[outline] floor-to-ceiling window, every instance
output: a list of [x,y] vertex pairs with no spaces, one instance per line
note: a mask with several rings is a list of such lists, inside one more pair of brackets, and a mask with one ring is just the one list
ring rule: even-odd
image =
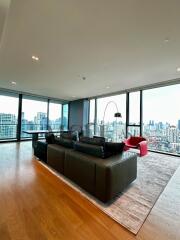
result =
[[[126,94],[120,94],[122,95],[118,95],[100,98],[97,99],[97,135],[102,135],[101,131],[103,126],[103,130],[105,138],[109,141],[121,141],[125,138],[126,134]],[[116,113],[120,112],[122,117],[118,118],[113,115]]]
[[61,127],[62,121],[62,104],[56,102],[50,101],[49,106],[49,124],[48,128],[51,130],[60,130],[62,126]]
[[148,147],[152,150],[166,152],[176,154],[180,154],[180,113],[179,106],[180,88],[180,84],[175,85],[157,88],[152,89],[143,91],[143,134],[148,140]]
[[23,132],[25,130],[46,130],[47,128],[47,100],[34,98],[34,97],[23,96],[22,103],[22,113],[21,132],[21,138],[26,138],[31,136]]
[[90,99],[89,104],[89,123],[88,123],[86,131],[88,136],[92,137],[92,136],[96,134],[96,121],[95,117],[96,113],[95,115],[96,109],[96,100],[94,99]]
[[130,92],[129,95],[129,121],[127,129],[127,136],[139,136],[140,134],[140,91],[135,91],[137,92]]
[[18,95],[7,95],[4,93],[0,93],[0,140],[11,139],[16,139],[17,137],[17,131],[18,113],[18,104],[19,98],[18,100]]
[[95,119],[95,99],[90,99],[89,106],[89,123],[94,123]]
[[[11,92],[0,90],[0,141],[7,140],[18,140],[18,141],[22,139],[31,138],[32,136],[28,134],[24,133],[24,131],[29,130],[47,130],[48,128],[54,130],[60,129],[64,130],[68,130],[68,103],[62,103],[61,101],[49,99],[43,97],[20,94],[15,92]],[[40,136],[45,136],[41,134]]]
[[68,104],[64,104],[63,107],[62,122],[62,129],[64,130],[68,130],[68,124],[69,110],[69,105]]

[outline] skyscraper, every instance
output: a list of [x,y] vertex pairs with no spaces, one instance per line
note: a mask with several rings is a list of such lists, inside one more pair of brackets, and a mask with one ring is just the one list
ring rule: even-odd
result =
[[13,114],[0,113],[0,137],[1,139],[12,138],[16,138],[17,124],[17,120],[15,115]]
[[180,130],[180,120],[178,120],[178,130]]

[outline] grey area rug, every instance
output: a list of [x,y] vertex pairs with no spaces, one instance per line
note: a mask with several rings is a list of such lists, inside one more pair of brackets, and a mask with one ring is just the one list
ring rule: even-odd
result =
[[137,234],[150,212],[157,200],[172,176],[180,164],[180,158],[154,153],[150,153],[146,156],[142,157],[138,157],[138,168],[137,179],[120,195],[113,201],[107,205],[101,202],[81,188],[60,174],[53,170],[49,167],[47,165],[43,164],[47,168],[64,182],[69,185],[85,197],[94,204],[100,209],[117,222],[126,228],[133,233]]

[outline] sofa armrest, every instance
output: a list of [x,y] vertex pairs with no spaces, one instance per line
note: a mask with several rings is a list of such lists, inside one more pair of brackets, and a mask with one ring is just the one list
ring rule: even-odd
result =
[[34,155],[41,160],[45,162],[47,162],[47,148],[48,144],[45,142],[40,141],[36,141],[34,145]]
[[141,146],[147,146],[147,141],[144,140],[144,141],[139,142],[138,145]]
[[147,146],[147,141],[141,141],[138,145],[138,146],[140,150],[140,156],[142,156],[146,155],[148,151]]
[[127,153],[127,152],[122,154],[119,161],[112,161],[111,164],[105,165],[107,164],[96,164],[96,187],[95,185],[96,190],[95,191],[96,197],[100,199],[101,201],[106,202],[110,200],[116,196],[124,190],[130,183],[136,179],[137,175],[137,155],[133,153]]

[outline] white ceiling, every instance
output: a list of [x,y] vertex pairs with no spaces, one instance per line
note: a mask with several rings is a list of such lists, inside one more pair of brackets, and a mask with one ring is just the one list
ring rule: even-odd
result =
[[[0,53],[0,87],[18,90],[46,96],[70,100],[74,98],[83,98],[122,90],[172,79],[179,78],[180,74],[175,69],[180,66],[180,0],[77,0],[12,0],[1,44]],[[36,54],[40,59],[39,63],[32,61],[31,56]],[[10,81],[16,81],[18,85],[12,86]],[[168,43],[163,40],[169,39]],[[81,79],[85,76],[86,80]]]
[[9,6],[10,4],[10,0],[0,0],[0,45],[1,43],[2,38],[4,31],[3,31],[5,28],[5,23],[7,18]]

